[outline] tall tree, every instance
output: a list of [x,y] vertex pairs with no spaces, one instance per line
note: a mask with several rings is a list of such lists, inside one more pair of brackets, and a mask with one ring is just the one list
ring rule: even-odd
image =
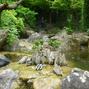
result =
[[89,29],[89,0],[84,0],[84,25],[86,29]]

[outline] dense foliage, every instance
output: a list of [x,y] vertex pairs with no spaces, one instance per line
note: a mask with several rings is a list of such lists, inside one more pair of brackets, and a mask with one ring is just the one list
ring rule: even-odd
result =
[[23,19],[19,17],[16,17],[17,14],[15,10],[8,10],[10,11],[6,10],[8,11],[3,11],[1,15],[1,25],[2,27],[7,29],[8,30],[8,34],[7,43],[10,45],[14,42],[16,38],[20,36],[20,35],[23,31],[24,27]]
[[89,0],[84,0],[84,23],[86,24],[84,24],[86,29],[89,29]]
[[31,10],[28,8],[21,6],[17,8],[16,11],[18,14],[17,15],[25,20],[23,21],[30,25],[30,27],[35,27],[36,25],[36,17],[37,13],[36,12]]
[[55,39],[50,39],[52,40],[48,40],[50,41],[48,42],[50,46],[52,46],[54,49],[59,47],[61,43],[60,41]]

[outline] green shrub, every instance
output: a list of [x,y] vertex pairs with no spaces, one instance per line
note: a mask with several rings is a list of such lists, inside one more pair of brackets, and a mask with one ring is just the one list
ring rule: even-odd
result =
[[6,10],[2,12],[1,17],[1,26],[4,27],[10,27],[12,25],[16,25],[16,21],[18,21],[16,17],[14,17],[18,14],[14,11],[16,10]]
[[52,3],[52,8],[63,10],[74,9],[81,9],[83,0],[53,0]]
[[15,10],[6,10],[2,12],[1,21],[1,26],[3,27],[10,28],[13,24],[15,28],[18,29],[19,32],[22,32],[24,28],[24,26],[23,19],[18,17],[18,19],[16,16],[17,14]]
[[8,30],[7,42],[8,46],[12,46],[12,45],[14,42],[18,37],[18,31],[14,26],[10,26],[12,27]]
[[71,34],[73,32],[72,25],[72,15],[69,14],[67,18],[67,27],[64,27],[64,29],[68,32],[66,33]]
[[64,31],[65,29],[67,33],[70,34],[74,31],[70,28],[66,27],[64,27]]
[[15,10],[6,10],[2,12],[1,21],[1,25],[3,28],[7,28],[8,30],[8,34],[7,41],[8,45],[11,45],[17,38],[17,37],[21,36],[20,35],[24,30],[24,26],[23,19],[18,17],[18,19],[16,16],[17,14]]
[[36,25],[36,17],[37,13],[34,11],[32,11],[28,8],[21,6],[17,8],[16,11],[18,14],[18,16],[24,19],[24,22],[30,25],[30,27],[35,27]]
[[18,30],[19,35],[21,35],[24,31],[24,23],[22,18],[18,18],[17,20],[18,20],[16,23],[16,27]]
[[71,9],[81,9],[82,5],[82,2],[85,0],[71,0],[71,6],[70,4]]
[[42,39],[38,39],[34,42],[33,43],[33,49],[40,49],[41,48],[43,44],[43,40]]
[[48,43],[48,44],[54,48],[58,48],[61,43],[59,40],[55,39],[50,39]]
[[52,3],[52,8],[56,9],[63,10],[69,9],[70,0],[54,0]]

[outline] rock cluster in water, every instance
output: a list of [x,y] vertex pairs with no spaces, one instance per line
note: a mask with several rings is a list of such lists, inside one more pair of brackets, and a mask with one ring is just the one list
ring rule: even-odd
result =
[[[56,65],[54,64],[61,65],[66,65],[67,63],[64,52],[63,54],[59,52],[55,51],[50,51],[50,49],[45,49],[43,50],[42,50],[33,54],[31,57],[26,56],[22,57],[21,61],[20,59],[18,63],[23,64],[31,65],[34,64],[32,65],[37,64],[35,65],[41,64],[51,64]],[[39,65],[39,66],[40,66],[41,65]]]

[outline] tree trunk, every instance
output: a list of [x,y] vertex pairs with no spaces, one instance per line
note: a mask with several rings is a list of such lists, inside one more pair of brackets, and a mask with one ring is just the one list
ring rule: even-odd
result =
[[86,29],[89,29],[89,0],[84,0],[84,25]]
[[1,26],[1,15],[2,11],[0,11],[0,28]]

